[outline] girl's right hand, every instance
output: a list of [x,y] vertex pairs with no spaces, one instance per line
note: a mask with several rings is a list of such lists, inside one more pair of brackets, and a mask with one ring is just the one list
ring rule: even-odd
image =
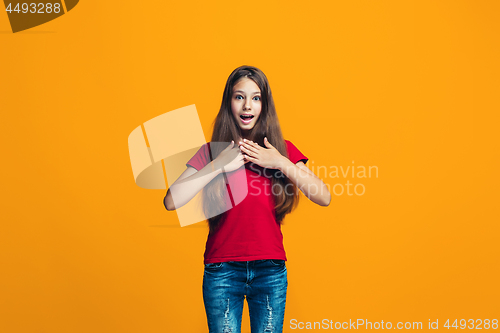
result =
[[241,167],[248,162],[244,160],[243,156],[238,146],[236,148],[233,140],[218,156],[213,162],[215,170],[221,169],[223,168],[225,172],[230,172],[236,170]]

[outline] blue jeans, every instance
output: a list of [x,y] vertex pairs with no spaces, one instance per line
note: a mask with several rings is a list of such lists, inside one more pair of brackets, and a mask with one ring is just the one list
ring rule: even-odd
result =
[[238,261],[205,264],[203,283],[203,296],[209,329],[209,333],[240,333],[244,298],[246,296],[249,310],[251,329],[252,333],[270,332],[281,333],[283,326],[287,288],[287,269],[284,260],[274,260]]

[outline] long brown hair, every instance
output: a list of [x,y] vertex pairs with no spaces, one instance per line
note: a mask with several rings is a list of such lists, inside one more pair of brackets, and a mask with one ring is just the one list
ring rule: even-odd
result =
[[[230,142],[234,140],[236,146],[238,139],[242,137],[241,130],[231,111],[231,101],[233,93],[233,88],[241,79],[246,78],[253,80],[260,89],[262,107],[260,115],[255,125],[248,134],[247,138],[264,147],[264,136],[283,156],[288,157],[285,141],[282,134],[271,91],[267,78],[261,70],[252,66],[242,66],[235,69],[228,78],[225,86],[221,106],[213,125],[212,142]],[[226,215],[224,213],[211,217],[216,212],[225,211],[226,204],[224,198],[226,187],[225,175],[221,173],[203,188],[203,208],[205,215],[209,216],[208,220],[210,232],[215,232],[223,222]],[[275,215],[277,222],[281,224],[285,216],[297,206],[299,198],[298,190],[294,184],[280,172],[274,172],[271,181],[272,189],[279,186],[280,192],[271,191],[275,199]],[[211,158],[215,159],[226,146],[218,144],[211,147]],[[287,190],[290,186],[293,190],[291,194]]]

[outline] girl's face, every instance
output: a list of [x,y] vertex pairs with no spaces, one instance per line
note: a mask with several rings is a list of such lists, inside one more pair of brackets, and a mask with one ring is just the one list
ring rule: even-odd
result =
[[247,78],[243,78],[234,85],[231,100],[231,107],[232,113],[243,134],[245,134],[254,127],[260,115],[262,107],[261,100],[261,93],[259,88],[253,80]]

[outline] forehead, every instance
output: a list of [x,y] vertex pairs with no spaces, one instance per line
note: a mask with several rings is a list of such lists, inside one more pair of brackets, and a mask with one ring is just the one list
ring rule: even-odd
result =
[[248,78],[244,78],[240,80],[233,86],[233,92],[237,90],[241,90],[251,92],[260,92],[260,89],[256,83],[252,80]]

